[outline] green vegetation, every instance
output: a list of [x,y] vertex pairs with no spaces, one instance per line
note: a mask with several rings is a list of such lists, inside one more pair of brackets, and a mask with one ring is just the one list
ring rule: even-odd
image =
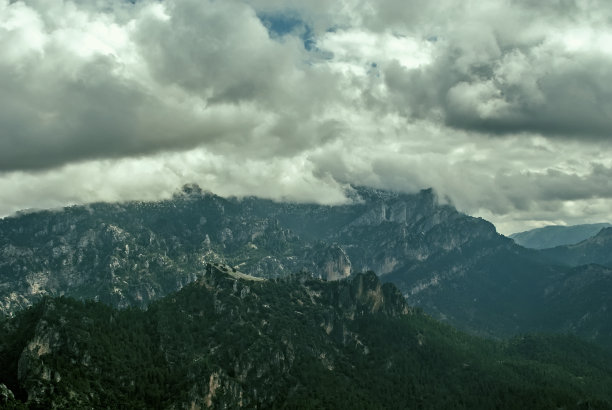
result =
[[75,301],[69,298],[47,298],[0,325],[0,379],[17,397],[5,406],[39,408],[185,408],[193,405],[203,407],[376,409],[381,408],[612,408],[612,358],[598,348],[571,336],[525,335],[500,343],[467,335],[406,306],[402,296],[392,284],[381,285],[374,274],[359,274],[350,280],[324,283],[302,274],[281,280],[243,281],[210,266],[205,274],[192,284],[152,304],[146,311],[136,309],[116,310],[100,303]]

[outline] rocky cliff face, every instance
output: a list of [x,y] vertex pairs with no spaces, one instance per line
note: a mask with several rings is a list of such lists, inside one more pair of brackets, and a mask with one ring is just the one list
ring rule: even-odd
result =
[[0,250],[0,272],[2,279],[2,290],[1,309],[7,313],[28,305],[43,295],[72,295],[99,300],[120,307],[135,305],[143,306],[163,294],[179,288],[195,278],[195,269],[200,265],[196,255],[178,251],[172,256],[173,246],[169,240],[144,227],[130,230],[122,228],[120,223],[90,216],[77,210],[68,209],[62,212],[40,214],[22,221],[7,219],[3,220]]
[[403,194],[364,188],[356,188],[352,193],[355,202],[349,205],[330,207],[324,207],[312,205],[278,204],[272,205],[266,210],[303,238],[314,238],[338,244],[348,255],[353,270],[358,271],[372,270],[381,275],[397,271],[413,264],[421,262],[436,254],[450,251],[474,241],[495,241],[503,238],[497,234],[493,225],[479,218],[473,218],[460,213],[450,205],[440,205],[433,190],[424,190],[416,194]]

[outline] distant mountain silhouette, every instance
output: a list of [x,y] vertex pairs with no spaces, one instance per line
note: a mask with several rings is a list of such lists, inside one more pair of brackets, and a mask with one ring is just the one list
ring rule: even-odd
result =
[[612,225],[608,223],[598,223],[596,224],[588,224],[568,226],[548,226],[518,233],[515,233],[509,236],[518,244],[527,248],[540,249],[552,248],[558,246],[575,244],[592,237],[596,235],[602,228],[611,227]]

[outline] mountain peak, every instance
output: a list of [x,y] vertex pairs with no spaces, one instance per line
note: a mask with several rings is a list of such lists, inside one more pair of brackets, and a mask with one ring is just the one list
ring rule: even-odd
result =
[[432,188],[423,189],[414,193],[408,193],[397,191],[363,186],[351,185],[350,190],[345,194],[356,202],[385,202],[404,197],[419,198],[436,204],[438,200],[437,195]]
[[347,278],[335,282],[333,286],[326,285],[322,287],[323,282],[316,279],[305,284],[310,288],[309,293],[320,293],[325,303],[336,307],[342,316],[352,320],[358,317],[371,314],[381,314],[392,317],[409,314],[413,312],[396,286],[390,283],[382,283],[374,272],[369,271],[364,273],[358,273]]
[[205,197],[220,198],[212,192],[202,189],[197,183],[187,183],[182,186],[179,190],[174,193],[172,199],[174,200],[183,199],[187,199],[196,200]]
[[184,185],[183,185],[181,189],[181,192],[187,195],[202,195],[204,191],[200,188],[198,184],[194,183],[189,183]]

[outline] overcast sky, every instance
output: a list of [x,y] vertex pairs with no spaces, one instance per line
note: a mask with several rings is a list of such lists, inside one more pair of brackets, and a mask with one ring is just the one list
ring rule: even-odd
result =
[[24,208],[46,208],[100,200],[153,199],[168,197],[184,183],[193,182],[219,195],[255,195],[278,199],[339,203],[349,183],[411,192],[431,186],[465,212],[490,220],[505,234],[548,224],[612,221],[612,6],[606,0],[492,0],[488,1],[324,0],[180,0],[128,2],[124,0],[0,0],[0,217]]

